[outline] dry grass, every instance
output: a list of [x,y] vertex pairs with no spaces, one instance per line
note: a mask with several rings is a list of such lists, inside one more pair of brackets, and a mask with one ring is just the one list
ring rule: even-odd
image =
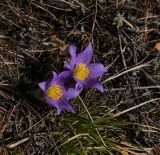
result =
[[[106,154],[123,155],[131,154],[135,155],[160,154],[160,122],[159,118],[160,112],[160,97],[160,53],[158,49],[153,47],[160,41],[160,25],[159,0],[138,1],[130,0],[68,0],[54,0],[32,1],[4,0],[0,2],[0,151],[2,155],[13,154],[60,154],[64,155],[89,154],[93,155]],[[73,44],[77,46],[79,51],[83,49],[90,40],[93,44],[94,48],[94,62],[101,62],[108,68],[108,72],[98,80],[103,82],[106,91],[102,94],[94,90],[88,89],[84,89],[80,97],[72,101],[76,108],[76,113],[73,114],[65,112],[59,117],[54,117],[55,110],[50,109],[41,96],[41,93],[37,85],[41,81],[47,79],[53,69],[60,73],[63,69],[63,62],[69,58],[68,51],[68,45]]]

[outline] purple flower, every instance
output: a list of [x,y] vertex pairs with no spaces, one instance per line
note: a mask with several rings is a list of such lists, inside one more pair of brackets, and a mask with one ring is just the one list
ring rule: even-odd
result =
[[59,115],[63,109],[65,109],[72,112],[74,111],[73,105],[72,105],[67,101],[79,95],[80,91],[76,89],[72,88],[65,89],[64,84],[68,79],[71,75],[72,74],[68,71],[64,71],[57,75],[53,70],[52,75],[52,76],[48,81],[39,83],[39,87],[41,88],[43,95],[46,101],[51,107],[55,107],[57,109],[57,113],[55,114]]
[[77,83],[76,85],[79,87],[85,86],[92,87],[96,88],[102,92],[103,90],[103,85],[99,82],[94,79],[104,74],[107,70],[103,65],[99,63],[91,64],[90,63],[91,60],[93,55],[93,51],[91,43],[89,43],[87,47],[80,53],[76,55],[76,47],[72,45],[71,45],[69,49],[71,57],[71,59],[69,63],[65,63],[64,66],[65,68],[69,69],[72,73],[72,75]]

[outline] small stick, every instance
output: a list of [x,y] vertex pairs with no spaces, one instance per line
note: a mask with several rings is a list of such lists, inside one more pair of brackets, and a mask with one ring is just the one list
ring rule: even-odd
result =
[[126,65],[125,58],[123,52],[124,54],[125,47],[123,50],[122,47],[121,34],[119,27],[118,29],[118,33],[119,43],[121,54],[122,59],[124,67],[126,68],[127,66]]
[[[154,86],[146,86],[138,87],[134,87],[135,90],[139,90],[148,89],[160,89],[160,85],[154,85],[156,86],[152,85]],[[120,88],[117,88],[105,89],[105,91],[111,91],[109,92],[116,91],[120,91],[128,89],[126,88],[122,88],[124,87]]]
[[13,144],[7,145],[7,148],[11,149],[29,140],[29,138],[25,138],[21,140],[20,140]]
[[152,99],[148,101],[142,103],[138,105],[137,105],[125,110],[113,115],[112,117],[116,117],[121,115],[130,111],[138,108],[148,103],[155,101],[160,100],[160,98],[154,98],[156,99]]
[[122,76],[122,75],[127,73],[141,68],[144,67],[151,66],[148,64],[141,64],[143,65],[136,66],[127,70],[124,71],[116,75],[112,76],[109,78],[103,81],[102,83],[105,83],[118,77]]
[[33,5],[47,12],[52,16],[55,21],[59,21],[58,20],[55,15],[54,16],[51,12],[44,8],[39,5],[36,4],[32,2],[32,6]]

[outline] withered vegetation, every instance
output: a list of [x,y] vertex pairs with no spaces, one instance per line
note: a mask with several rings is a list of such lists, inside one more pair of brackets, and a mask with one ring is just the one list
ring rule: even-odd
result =
[[[62,154],[66,155],[89,154],[94,155],[105,154],[129,155],[127,154],[144,155],[151,154],[160,155],[160,64],[160,4],[159,0],[74,0],[0,0],[0,149],[1,155],[18,154],[32,155],[43,154]],[[71,44],[75,44],[80,52],[90,42],[92,42],[94,47],[94,62],[102,62],[109,71],[103,76],[99,80],[103,82],[105,87],[105,92],[101,94],[97,91],[89,89],[84,89],[81,96],[71,102],[75,105],[76,113],[72,114],[64,111],[61,116],[55,117],[55,110],[50,108],[43,99],[37,84],[47,79],[52,71],[60,72],[64,69],[62,64],[69,58],[68,47]]]

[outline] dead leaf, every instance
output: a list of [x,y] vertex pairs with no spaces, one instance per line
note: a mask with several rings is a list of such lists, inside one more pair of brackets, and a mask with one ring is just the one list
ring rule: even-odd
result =
[[53,36],[52,41],[51,39],[52,44],[58,47],[61,46],[65,45],[65,42],[55,36]]
[[160,52],[160,42],[157,42],[154,48],[154,50],[155,48],[157,52]]
[[65,55],[63,56],[69,55],[69,46],[70,45],[66,44],[65,45],[60,47],[60,55]]
[[128,152],[123,150],[122,152],[121,150],[121,155],[129,155]]

